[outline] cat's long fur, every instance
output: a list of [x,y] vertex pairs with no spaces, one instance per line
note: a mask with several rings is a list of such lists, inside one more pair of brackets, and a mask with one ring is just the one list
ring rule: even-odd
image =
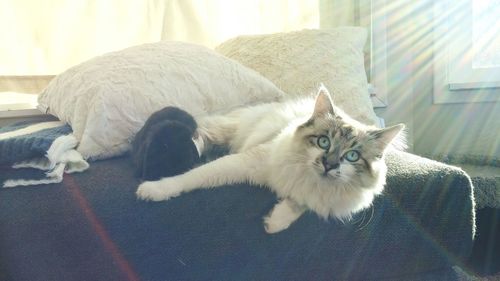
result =
[[137,190],[137,195],[140,199],[157,201],[166,200],[195,189],[213,187],[228,184],[245,182],[268,187],[281,199],[264,219],[265,228],[268,233],[274,233],[285,229],[307,210],[311,210],[324,218],[334,217],[341,219],[348,218],[354,213],[371,205],[374,196],[381,193],[385,184],[386,168],[383,157],[384,151],[404,126],[400,125],[382,129],[364,125],[352,119],[332,104],[327,88],[321,87],[316,98],[307,98],[292,102],[263,104],[236,110],[224,115],[210,116],[199,119],[199,131],[206,144],[226,144],[230,146],[231,154],[177,176],[163,179],[159,181],[142,183]]

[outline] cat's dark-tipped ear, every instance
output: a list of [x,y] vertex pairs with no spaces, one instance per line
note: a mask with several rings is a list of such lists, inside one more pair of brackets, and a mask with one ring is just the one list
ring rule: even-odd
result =
[[332,99],[331,98],[330,94],[326,87],[325,87],[322,83],[320,87],[319,87],[316,99],[313,117],[317,117],[322,116],[328,114],[335,115],[335,112]]
[[393,142],[398,146],[404,142],[404,136],[400,133],[405,128],[404,124],[399,124],[390,127],[374,130],[369,132],[373,140],[377,143],[377,147],[382,150],[385,150],[386,147]]

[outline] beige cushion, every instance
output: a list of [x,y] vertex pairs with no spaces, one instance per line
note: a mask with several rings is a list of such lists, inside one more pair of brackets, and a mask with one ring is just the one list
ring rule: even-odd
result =
[[357,120],[367,124],[375,124],[376,118],[369,95],[364,63],[363,49],[367,36],[366,30],[358,27],[341,27],[329,30],[304,30],[295,32],[250,36],[240,36],[222,43],[214,49],[224,55],[239,62],[248,67],[255,70],[273,82],[288,95],[293,96],[307,95],[316,92],[321,82],[328,88],[336,105]]

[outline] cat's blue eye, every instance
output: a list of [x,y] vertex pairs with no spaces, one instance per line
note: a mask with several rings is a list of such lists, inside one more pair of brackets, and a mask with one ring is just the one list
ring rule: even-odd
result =
[[349,161],[351,162],[355,162],[359,160],[360,156],[360,154],[359,152],[354,150],[349,150],[351,151],[347,151],[344,155],[344,158]]
[[328,150],[330,146],[330,139],[326,136],[322,135],[324,136],[319,136],[317,139],[317,145],[321,148],[325,150]]

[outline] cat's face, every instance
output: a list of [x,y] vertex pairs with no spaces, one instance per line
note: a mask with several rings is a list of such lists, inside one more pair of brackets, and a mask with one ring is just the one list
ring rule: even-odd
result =
[[340,113],[339,109],[334,107],[327,93],[319,93],[317,98],[313,116],[304,124],[297,128],[295,136],[299,144],[299,148],[305,155],[306,163],[321,180],[341,183],[345,186],[370,187],[381,177],[385,175],[385,166],[382,155],[387,146],[403,127],[402,125],[381,129],[358,125],[349,121],[347,117]]

